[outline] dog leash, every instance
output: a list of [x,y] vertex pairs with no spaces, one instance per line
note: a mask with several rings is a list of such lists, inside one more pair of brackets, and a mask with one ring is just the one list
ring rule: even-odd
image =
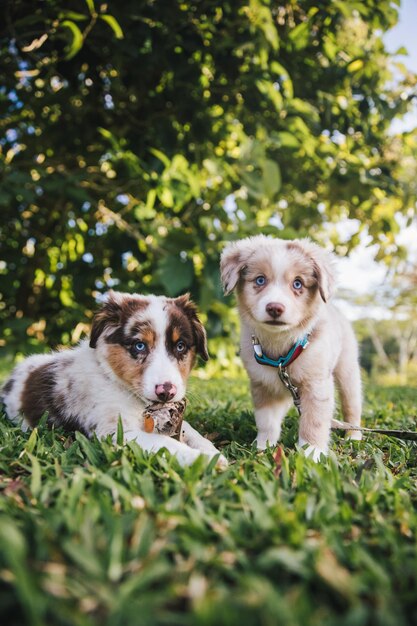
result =
[[360,431],[366,433],[373,433],[385,435],[404,440],[417,441],[417,432],[413,431],[403,430],[398,430],[384,429],[364,427],[354,426],[347,422],[335,419],[332,419],[331,424],[331,428],[334,430],[351,430]]
[[[291,394],[295,406],[300,417],[301,415],[301,400],[298,388],[293,382],[286,368],[297,359],[303,352],[309,344],[310,332],[296,342],[290,349],[286,355],[281,356],[277,359],[273,359],[265,354],[257,337],[252,334],[252,342],[255,360],[262,365],[267,365],[276,368],[281,381]],[[384,435],[404,440],[417,441],[417,432],[405,430],[396,430],[356,426],[341,420],[331,419],[331,430],[352,430],[367,433],[372,433]]]
[[265,354],[257,337],[252,334],[252,342],[255,359],[259,364],[266,365],[277,368],[278,375],[281,381],[290,392],[295,406],[300,417],[301,415],[301,400],[298,388],[292,381],[286,368],[298,358],[302,353],[304,349],[308,346],[310,333],[309,333],[296,342],[290,349],[286,355],[281,356],[277,359],[273,359]]

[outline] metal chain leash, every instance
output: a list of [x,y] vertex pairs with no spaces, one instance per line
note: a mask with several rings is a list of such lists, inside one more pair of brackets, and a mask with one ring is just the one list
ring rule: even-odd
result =
[[301,416],[301,400],[298,388],[296,385],[294,385],[285,367],[280,366],[276,369],[278,369],[278,374],[281,381],[284,385],[290,392],[292,396],[294,404],[298,412],[299,416]]
[[[333,430],[358,431],[366,433],[372,433],[385,435],[404,440],[417,441],[417,432],[413,431],[373,428],[357,426],[341,420],[331,419],[331,429]],[[277,368],[279,377],[283,384],[290,391],[295,406],[300,417],[301,415],[301,400],[298,388],[292,381],[285,367],[280,366]]]

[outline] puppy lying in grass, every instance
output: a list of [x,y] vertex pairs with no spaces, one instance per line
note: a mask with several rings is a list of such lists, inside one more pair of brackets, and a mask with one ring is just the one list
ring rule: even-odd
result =
[[[334,286],[334,258],[323,249],[306,239],[290,241],[260,235],[227,244],[221,256],[221,276],[226,295],[236,289],[238,308],[241,321],[241,356],[249,376],[258,432],[256,441],[259,449],[275,445],[279,439],[282,421],[292,404],[292,397],[277,374],[277,369],[266,366],[286,362],[285,369],[298,390],[300,404],[299,445],[309,444],[305,452],[317,460],[328,452],[330,428],[335,406],[334,382],[338,385],[345,421],[359,427],[361,418],[361,385],[357,343],[351,325],[330,301]],[[361,439],[361,434],[357,431],[349,431],[350,438]]]
[[[182,419],[187,380],[197,355],[207,360],[208,356],[205,331],[198,317],[196,308],[187,295],[173,299],[164,297],[110,292],[107,301],[94,317],[90,339],[71,349],[44,355],[32,355],[17,366],[3,387],[2,396],[7,415],[13,421],[23,420],[22,428],[35,427],[44,413],[48,413],[48,423],[72,430],[78,430],[89,436],[95,433],[100,437],[115,435],[120,415],[126,441],[135,440],[144,450],[152,452],[165,448],[177,457],[182,466],[190,464],[202,453],[210,458],[219,454],[217,448],[183,420],[178,440],[160,432],[171,433],[167,424],[154,429],[148,425],[161,423],[166,416]],[[224,467],[228,461],[220,454],[218,464]],[[158,404],[155,409],[154,403],[166,403],[167,411]],[[148,417],[145,425],[144,409],[148,408]]]

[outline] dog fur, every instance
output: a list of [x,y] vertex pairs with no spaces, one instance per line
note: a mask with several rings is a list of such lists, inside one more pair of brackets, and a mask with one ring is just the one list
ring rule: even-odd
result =
[[[335,282],[335,257],[307,239],[288,241],[261,235],[227,244],[221,256],[221,276],[226,295],[236,290],[238,308],[241,321],[241,356],[249,376],[258,432],[256,440],[259,449],[275,445],[279,439],[283,420],[292,403],[292,397],[280,380],[275,369],[258,363],[254,360],[251,336],[257,336],[266,354],[275,359],[287,353],[297,340],[310,333],[309,344],[305,350],[288,368],[291,378],[299,389],[301,400],[301,414],[299,426],[299,446],[308,445],[304,452],[317,460],[328,452],[331,422],[335,407],[335,381],[339,390],[343,413],[346,421],[358,427],[361,423],[361,385],[357,343],[351,325],[329,300],[333,294]],[[361,439],[360,431],[348,431],[351,438]]]
[[[44,413],[48,412],[48,423],[71,430],[78,430],[90,437],[94,432],[100,437],[115,435],[120,415],[126,441],[135,440],[145,451],[154,452],[163,448],[176,455],[182,465],[191,464],[201,453],[211,457],[219,454],[218,450],[187,423],[183,422],[181,442],[160,434],[144,432],[143,409],[154,401],[179,401],[185,396],[187,379],[198,354],[206,361],[208,356],[205,330],[197,315],[196,307],[187,295],[173,299],[159,296],[109,292],[108,299],[94,317],[90,339],[82,342],[75,348],[49,354],[30,356],[17,366],[3,387],[2,395],[8,417],[14,422],[22,420],[22,428],[35,427]],[[226,465],[225,457],[219,456],[219,465]]]

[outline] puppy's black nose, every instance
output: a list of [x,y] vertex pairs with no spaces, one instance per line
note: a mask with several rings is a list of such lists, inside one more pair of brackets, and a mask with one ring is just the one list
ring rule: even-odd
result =
[[266,305],[266,311],[271,318],[275,319],[279,318],[285,311],[285,307],[283,304],[275,302],[271,302]]
[[155,385],[155,393],[159,400],[166,402],[172,399],[177,393],[177,389],[175,385],[169,382],[164,382],[166,383]]

